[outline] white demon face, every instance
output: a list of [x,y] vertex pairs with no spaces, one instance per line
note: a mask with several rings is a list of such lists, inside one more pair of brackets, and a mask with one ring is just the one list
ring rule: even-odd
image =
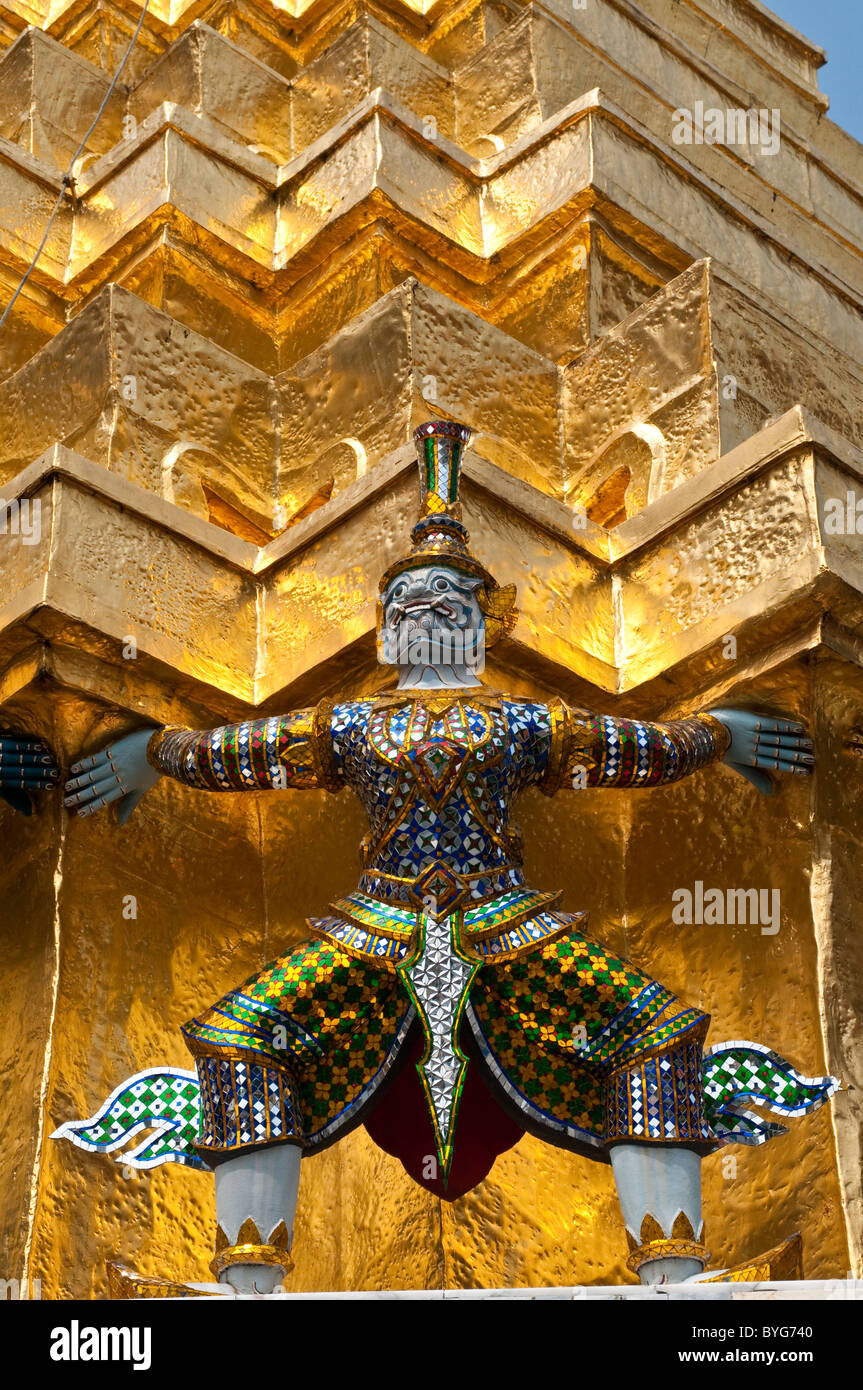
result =
[[443,563],[404,571],[392,580],[382,598],[383,620],[379,643],[380,660],[403,668],[465,666],[473,670],[482,669],[481,659],[484,651],[485,620],[476,598],[483,582]]

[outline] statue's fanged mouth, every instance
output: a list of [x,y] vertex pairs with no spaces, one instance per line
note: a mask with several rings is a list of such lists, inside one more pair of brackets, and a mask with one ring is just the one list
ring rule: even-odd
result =
[[426,614],[436,614],[454,624],[458,618],[458,611],[444,599],[432,598],[418,598],[409,600],[403,603],[395,602],[391,604],[389,616],[389,626],[394,627],[405,619],[417,619]]

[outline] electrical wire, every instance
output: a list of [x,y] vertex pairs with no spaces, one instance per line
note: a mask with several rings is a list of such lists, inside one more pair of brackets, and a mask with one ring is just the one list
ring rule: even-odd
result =
[[46,244],[55,218],[63,201],[67,187],[72,187],[74,183],[73,170],[76,162],[84,150],[89,139],[100,119],[132,52],[141,30],[149,5],[149,0],[144,0],[139,20],[122,60],[114,75],[97,112],[91,124],[71,159],[62,180],[61,188],[51,213],[41,242],[30,264],[0,318],[1,330],[13,305],[24,288],[37,264]]

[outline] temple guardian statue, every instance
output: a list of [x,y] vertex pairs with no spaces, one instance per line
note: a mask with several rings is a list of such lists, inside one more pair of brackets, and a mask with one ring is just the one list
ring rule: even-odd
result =
[[[508,696],[480,683],[481,653],[514,628],[515,587],[502,587],[471,552],[459,505],[459,467],[470,430],[454,422],[430,422],[416,430],[422,505],[409,554],[389,568],[380,581],[379,654],[399,672],[395,690],[205,731],[169,727],[137,731],[74,766],[65,803],[86,816],[116,801],[121,823],[161,776],[205,792],[348,790],[362,801],[369,824],[357,887],[308,924],[310,937],[198,1014],[182,1031],[196,1069],[153,1068],[122,1083],[91,1119],[63,1124],[54,1136],[145,1168],[171,1160],[214,1172],[217,1234],[212,1270],[224,1292],[270,1294],[287,1272],[301,1163],[361,1124],[423,1185],[451,1200],[472,1188],[524,1132],[612,1167],[630,1247],[629,1267],[644,1284],[709,1278],[701,1215],[700,1162],[724,1144],[762,1142],[783,1128],[763,1114],[800,1115],[822,1105],[839,1084],[831,1078],[805,1078],[762,1043],[736,1042],[704,1047],[710,1018],[588,935],[585,912],[563,910],[553,886],[527,883],[512,808],[525,788],[568,798],[584,787],[648,790],[702,773],[721,760],[768,793],[772,774],[806,775],[813,766],[813,745],[798,723],[720,708],[668,723],[618,719],[567,705]],[[18,748],[20,777],[39,778],[43,750]]]

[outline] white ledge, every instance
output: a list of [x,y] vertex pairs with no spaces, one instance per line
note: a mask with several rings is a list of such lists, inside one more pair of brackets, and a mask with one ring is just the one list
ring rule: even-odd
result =
[[774,1282],[647,1286],[579,1286],[512,1289],[467,1289],[330,1292],[325,1291],[296,1293],[282,1290],[265,1297],[258,1295],[237,1295],[223,1285],[195,1284],[190,1286],[201,1290],[203,1297],[185,1299],[184,1304],[197,1301],[207,1303],[212,1295],[243,1301],[388,1300],[431,1301],[524,1300],[679,1301],[702,1302],[731,1301],[863,1301],[863,1279],[847,1279]]

